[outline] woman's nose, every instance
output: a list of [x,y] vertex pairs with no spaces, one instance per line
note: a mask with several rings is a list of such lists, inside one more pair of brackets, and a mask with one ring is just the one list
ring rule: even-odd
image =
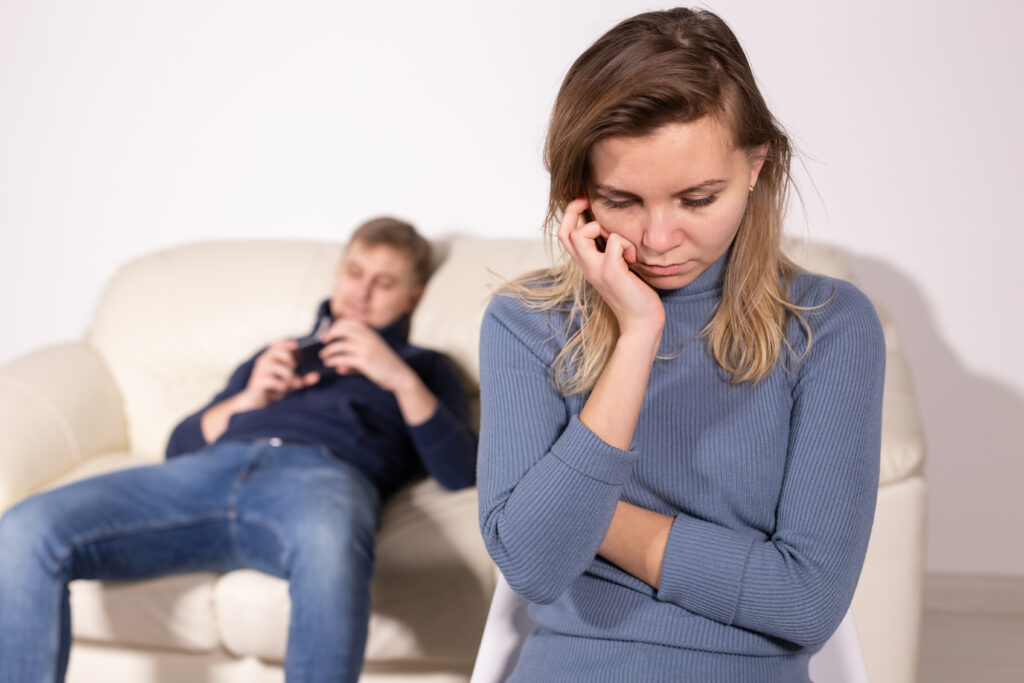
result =
[[678,224],[678,219],[671,215],[671,212],[665,211],[652,210],[648,218],[648,222],[643,237],[643,246],[650,250],[658,252],[667,252],[680,244],[682,239],[682,226]]

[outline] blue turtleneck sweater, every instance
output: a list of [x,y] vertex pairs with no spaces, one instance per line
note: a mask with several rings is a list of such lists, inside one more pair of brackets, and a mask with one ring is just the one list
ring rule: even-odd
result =
[[[814,336],[809,353],[800,361],[808,337],[795,319],[786,328],[795,356],[786,351],[773,372],[757,384],[732,384],[698,335],[710,319],[720,296],[726,255],[683,289],[659,292],[667,314],[658,360],[653,364],[631,451],[619,450],[605,443],[578,420],[585,396],[562,397],[553,386],[549,369],[566,337],[564,313],[530,311],[514,299],[497,296],[486,311],[481,338],[482,413],[478,477],[481,528],[489,551],[513,589],[532,602],[530,614],[539,627],[523,651],[515,680],[661,680],[659,669],[673,667],[664,680],[806,680],[808,656],[824,643],[847,611],[859,576],[871,528],[878,480],[885,339],[869,299],[847,282],[807,273],[798,274],[790,295],[795,304],[820,307],[805,314]],[[657,590],[596,555],[620,499],[674,518]]]
[[[439,401],[434,415],[417,427],[405,424],[395,396],[360,374],[340,375],[324,369],[319,383],[290,393],[265,408],[234,414],[217,442],[248,441],[273,437],[327,447],[335,456],[357,467],[376,485],[383,499],[424,468],[444,486],[453,490],[474,484],[477,440],[470,425],[468,403],[460,381],[450,362],[441,353],[407,344],[408,318],[403,318],[378,331],[391,347],[419,376]],[[173,431],[167,449],[167,458],[194,451],[207,445],[200,426],[202,414],[210,407],[244,390],[261,350],[235,370],[224,389],[205,406],[182,421]],[[324,319],[331,317],[327,300],[320,305],[313,330],[319,329]]]

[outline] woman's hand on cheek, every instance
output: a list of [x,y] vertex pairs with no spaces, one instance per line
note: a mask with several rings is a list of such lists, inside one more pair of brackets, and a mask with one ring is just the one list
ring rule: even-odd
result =
[[[581,217],[589,202],[585,197],[572,201],[566,208],[558,233],[558,238],[573,259],[580,267],[586,279],[597,291],[613,311],[623,334],[635,331],[661,332],[664,322],[664,309],[656,291],[629,269],[629,265],[637,260],[636,247],[619,234],[607,232],[597,221],[587,222]],[[603,238],[605,245],[603,251],[598,246],[597,238]]]

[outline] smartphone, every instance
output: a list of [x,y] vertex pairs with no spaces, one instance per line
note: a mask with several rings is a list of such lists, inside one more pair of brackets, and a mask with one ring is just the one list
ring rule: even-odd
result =
[[319,355],[320,350],[324,347],[323,341],[316,336],[297,339],[298,344],[297,348],[293,350],[293,358],[296,364],[294,371],[297,375],[304,375],[313,372],[320,372],[321,374],[325,372],[326,367]]

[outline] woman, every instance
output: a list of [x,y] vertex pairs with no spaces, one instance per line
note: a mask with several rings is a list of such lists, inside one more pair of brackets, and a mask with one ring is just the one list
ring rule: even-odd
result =
[[755,85],[746,57],[731,30],[711,12],[678,9],[639,15],[616,26],[579,57],[565,78],[554,107],[545,152],[551,179],[549,216],[568,258],[562,265],[507,284],[487,309],[481,337],[482,428],[479,473],[481,527],[490,553],[513,589],[530,601],[536,629],[526,641],[512,681],[806,681],[808,657],[826,641],[849,607],[866,550],[877,488],[884,344],[876,314],[867,299],[850,284],[801,271],[779,251],[789,175],[790,146]]

